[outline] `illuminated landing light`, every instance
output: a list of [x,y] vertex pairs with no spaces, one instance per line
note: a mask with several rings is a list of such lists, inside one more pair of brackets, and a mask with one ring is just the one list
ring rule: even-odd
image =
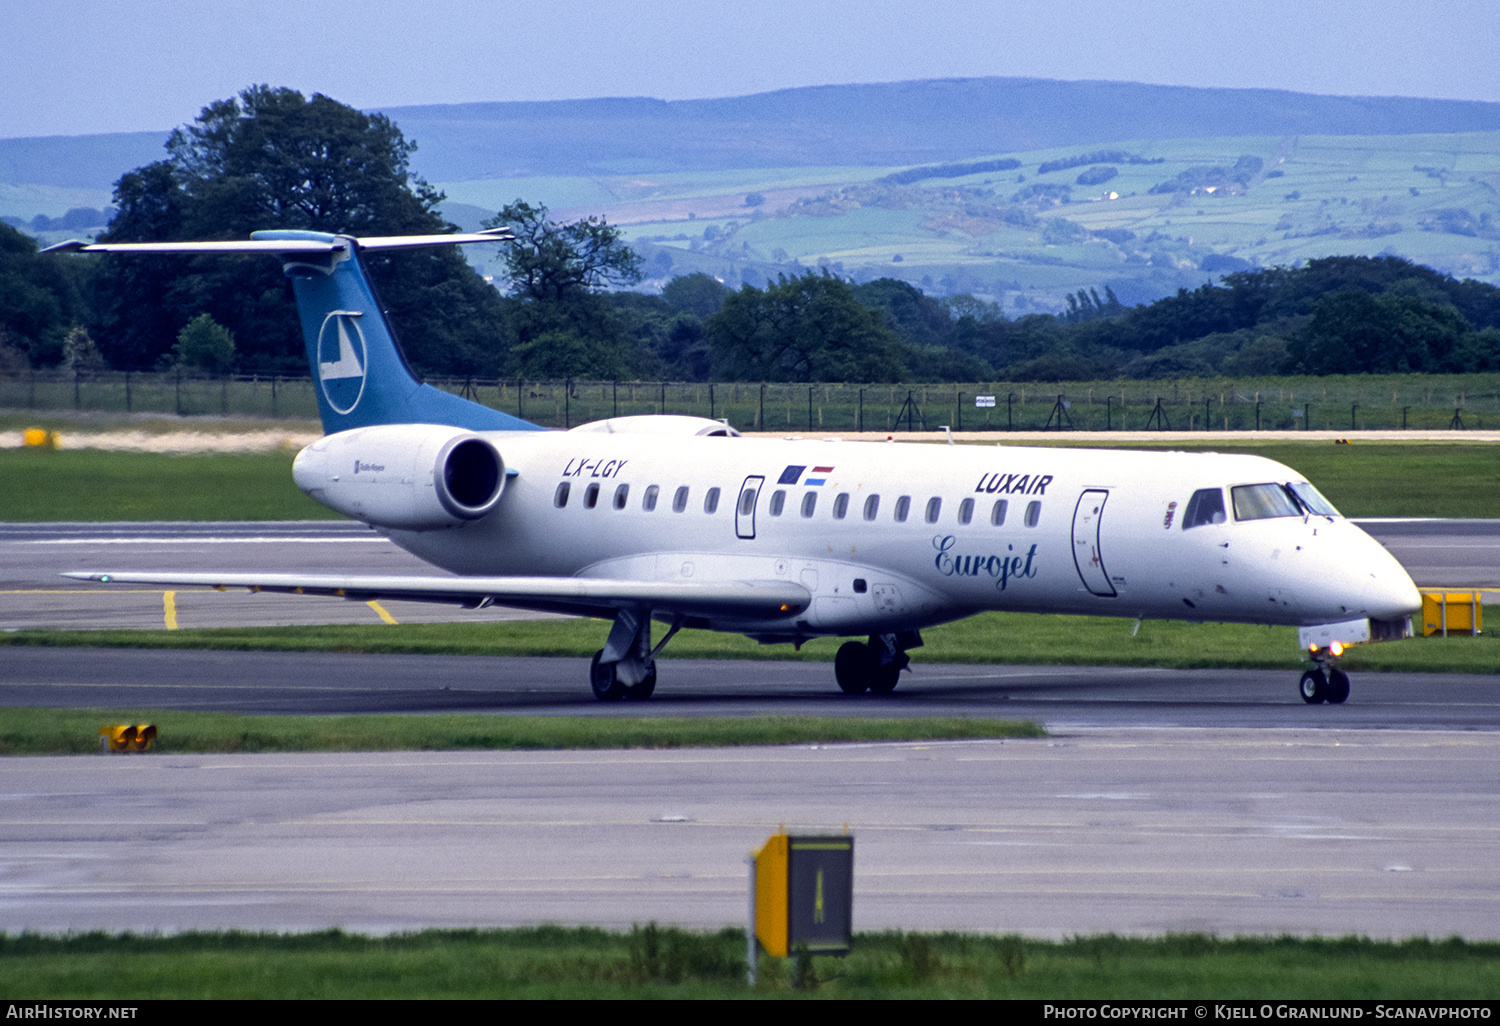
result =
[[1341,643],[1337,641],[1330,642],[1329,650],[1333,656],[1337,657],[1343,655],[1344,647]]

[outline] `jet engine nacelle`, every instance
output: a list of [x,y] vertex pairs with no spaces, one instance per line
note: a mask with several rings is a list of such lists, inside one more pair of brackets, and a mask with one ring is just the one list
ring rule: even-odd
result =
[[299,488],[315,500],[343,514],[380,527],[414,530],[454,527],[482,518],[496,507],[504,488],[506,472],[502,457],[490,442],[467,430],[447,426],[406,424],[361,428],[328,435],[302,450],[294,461],[293,476]]

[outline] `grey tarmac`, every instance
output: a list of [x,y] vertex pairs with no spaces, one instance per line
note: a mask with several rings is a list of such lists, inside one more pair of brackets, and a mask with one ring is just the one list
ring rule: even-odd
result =
[[0,795],[0,931],[219,929],[401,931],[430,926],[487,927],[549,922],[622,928],[648,921],[709,929],[744,922],[747,853],[782,825],[795,832],[849,831],[855,837],[855,928],[996,931],[1051,937],[1102,932],[1498,937],[1500,928],[1500,733],[1315,729],[1079,729],[1044,740],[649,751],[64,757],[6,760]]
[[[0,648],[0,704],[330,713],[376,711],[612,715],[804,714],[989,716],[1038,719],[1053,732],[1049,740],[671,751],[12,758],[0,766],[0,931],[352,928],[367,931],[558,922],[622,927],[651,920],[707,929],[743,921],[746,853],[775,829],[850,830],[856,838],[856,927],[1014,931],[1039,936],[1196,930],[1218,933],[1500,937],[1500,750],[1500,676],[1359,674],[1347,706],[1303,706],[1288,672],[921,664],[892,696],[845,698],[833,690],[829,663],[664,660],[656,698],[639,706],[595,703],[585,685],[585,660]],[[0,529],[3,626],[44,587],[78,623],[162,626],[163,593],[141,595],[133,612],[109,613],[101,591],[58,585],[49,574],[128,554],[134,567],[303,569],[344,565],[353,551],[371,572],[423,572],[423,565],[350,525],[251,525],[233,542],[220,524],[141,535],[142,525],[89,525],[26,533]],[[1497,521],[1442,527],[1410,521],[1369,525],[1424,584],[1485,588],[1500,582]],[[343,614],[367,618],[375,612],[358,603],[336,603]],[[290,614],[262,603],[255,615],[274,622]]]

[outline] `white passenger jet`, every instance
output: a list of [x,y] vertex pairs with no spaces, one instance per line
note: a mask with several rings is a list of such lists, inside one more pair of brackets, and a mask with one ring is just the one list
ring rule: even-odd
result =
[[[497,604],[610,619],[614,624],[591,666],[591,686],[599,700],[644,699],[655,689],[657,653],[683,627],[743,633],[764,643],[856,635],[836,652],[835,678],[847,694],[891,692],[925,628],[988,610],[1293,625],[1315,666],[1301,676],[1300,694],[1307,703],[1344,702],[1350,681],[1332,662],[1347,644],[1407,636],[1420,596],[1398,562],[1289,467],[1254,456],[999,446],[958,446],[745,438],[722,422],[683,416],[621,417],[554,432],[421,384],[410,370],[362,265],[361,251],[508,240],[504,229],[478,234],[364,239],[300,231],[257,232],[249,242],[65,245],[53,248],[79,252],[267,253],[280,259],[292,281],[326,435],[297,455],[295,483],[316,501],[376,528],[404,549],[458,576],[400,577],[217,573],[80,572],[69,575],[89,580],[456,603],[472,609]],[[666,628],[653,645],[653,620]]]

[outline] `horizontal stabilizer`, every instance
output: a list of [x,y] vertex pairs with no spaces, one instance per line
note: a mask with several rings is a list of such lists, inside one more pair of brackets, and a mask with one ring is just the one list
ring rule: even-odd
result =
[[341,597],[354,600],[391,599],[453,604],[471,607],[495,604],[547,611],[606,617],[623,608],[648,609],[657,613],[710,616],[778,617],[798,614],[810,605],[811,594],[798,583],[769,581],[727,581],[716,583],[669,583],[574,577],[480,577],[358,576],[222,573],[176,573],[76,571],[63,576],[102,583],[140,584],[176,587],[244,588],[253,591]]
[[[343,249],[349,236],[329,236],[324,238],[293,238],[214,241],[91,243],[79,240],[71,240],[46,248],[43,252],[162,253],[211,253],[324,254]],[[358,238],[354,240],[362,250],[405,249],[471,243],[491,243],[514,241],[514,235],[508,227],[473,233],[444,234]]]

